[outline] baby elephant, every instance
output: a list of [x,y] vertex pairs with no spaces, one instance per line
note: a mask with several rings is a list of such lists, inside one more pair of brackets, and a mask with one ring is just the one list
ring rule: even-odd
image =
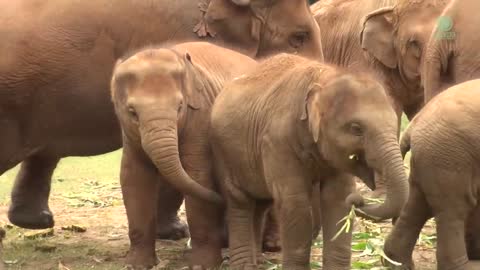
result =
[[452,87],[432,99],[412,121],[402,138],[401,148],[404,155],[411,148],[410,194],[406,205],[385,243],[385,253],[392,259],[403,264],[395,269],[414,269],[412,253],[421,229],[429,218],[435,217],[437,228],[437,258],[439,270],[479,270],[480,266],[468,260],[480,260],[480,182],[480,80],[473,80]]
[[126,262],[136,267],[151,267],[157,263],[155,252],[155,233],[157,213],[157,192],[159,185],[170,184],[186,194],[186,208],[192,243],[191,264],[206,267],[211,267],[222,262],[221,252],[222,244],[221,234],[223,209],[207,202],[222,203],[222,198],[211,189],[215,189],[208,139],[208,125],[210,117],[210,110],[214,100],[226,81],[242,74],[257,64],[254,60],[237,52],[203,42],[182,43],[171,47],[143,50],[117,63],[112,80],[112,97],[115,109],[123,131],[123,152],[120,179],[129,223],[130,251]]
[[229,233],[230,265],[232,269],[256,269],[258,265],[258,254],[260,250],[263,212],[268,205],[273,204],[279,216],[283,256],[283,268],[291,270],[310,269],[309,258],[312,239],[312,215],[311,202],[312,186],[319,181],[321,188],[321,209],[324,246],[324,269],[350,269],[350,251],[351,235],[343,234],[334,241],[330,241],[342,224],[335,225],[341,218],[347,215],[350,208],[345,202],[346,198],[354,189],[351,174],[356,175],[372,186],[374,172],[381,172],[388,180],[388,189],[386,201],[383,205],[367,205],[359,208],[369,215],[385,218],[398,216],[407,198],[408,186],[397,138],[397,118],[381,85],[366,76],[355,75],[331,66],[294,55],[280,54],[262,63],[251,73],[229,82],[217,98],[212,109],[210,136],[217,172],[226,197]]

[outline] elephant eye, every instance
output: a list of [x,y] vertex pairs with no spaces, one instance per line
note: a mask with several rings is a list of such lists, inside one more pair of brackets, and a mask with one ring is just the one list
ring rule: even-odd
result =
[[291,46],[297,49],[298,48],[302,47],[308,38],[309,37],[309,33],[307,32],[296,32],[290,37],[289,42]]
[[352,123],[349,125],[349,129],[350,133],[356,136],[363,136],[363,129],[360,124],[356,123]]
[[133,107],[129,106],[128,109],[128,113],[130,116],[134,121],[138,121],[139,120],[138,115]]

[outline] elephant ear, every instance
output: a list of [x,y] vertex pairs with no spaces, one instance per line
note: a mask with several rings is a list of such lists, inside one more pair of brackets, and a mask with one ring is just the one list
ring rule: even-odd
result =
[[[197,110],[201,108],[198,95],[197,96],[197,91],[196,87],[198,83],[195,77],[191,78],[187,77],[183,79],[187,82],[184,85],[185,89],[184,90],[186,94],[187,102],[188,107],[194,110]],[[187,52],[185,52],[184,57],[185,62],[188,67],[186,67],[187,71],[185,72],[190,73],[188,70],[193,70],[194,66],[191,55]]]
[[310,88],[307,92],[305,96],[301,117],[300,119],[303,121],[308,121],[309,130],[312,136],[315,143],[319,142],[320,132],[320,128],[322,115],[320,109],[320,100],[319,93],[316,88],[321,87],[317,84],[312,88]]
[[397,67],[397,60],[394,46],[393,37],[394,28],[393,23],[393,7],[386,7],[374,11],[367,15],[363,20],[363,27],[360,36],[360,40],[362,48],[379,61],[386,66],[393,69]]

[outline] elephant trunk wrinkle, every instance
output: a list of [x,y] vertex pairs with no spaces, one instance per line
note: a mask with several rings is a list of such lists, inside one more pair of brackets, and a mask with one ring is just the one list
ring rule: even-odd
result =
[[359,208],[364,212],[367,218],[377,220],[381,220],[398,216],[403,206],[407,200],[409,188],[400,148],[396,139],[383,139],[382,142],[386,142],[374,162],[374,169],[381,169],[381,174],[386,180],[386,187],[387,193],[385,201],[383,204],[366,205]]
[[142,128],[141,133],[141,142],[144,150],[157,168],[160,174],[173,186],[184,193],[198,198],[204,200],[218,204],[223,204],[223,200],[219,194],[201,185],[192,179],[187,173],[181,164],[178,143],[177,130],[176,125],[171,125],[176,121],[168,120],[162,121],[157,120],[153,121],[146,121],[146,127]]

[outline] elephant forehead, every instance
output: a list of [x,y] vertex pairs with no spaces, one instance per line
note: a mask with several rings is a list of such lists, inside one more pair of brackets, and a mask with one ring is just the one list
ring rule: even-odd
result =
[[118,66],[117,71],[118,74],[123,73],[132,73],[141,76],[147,76],[152,74],[165,75],[173,74],[177,74],[181,72],[184,68],[182,63],[178,57],[173,51],[165,49],[161,49],[153,50],[149,50],[143,51],[129,58]]

